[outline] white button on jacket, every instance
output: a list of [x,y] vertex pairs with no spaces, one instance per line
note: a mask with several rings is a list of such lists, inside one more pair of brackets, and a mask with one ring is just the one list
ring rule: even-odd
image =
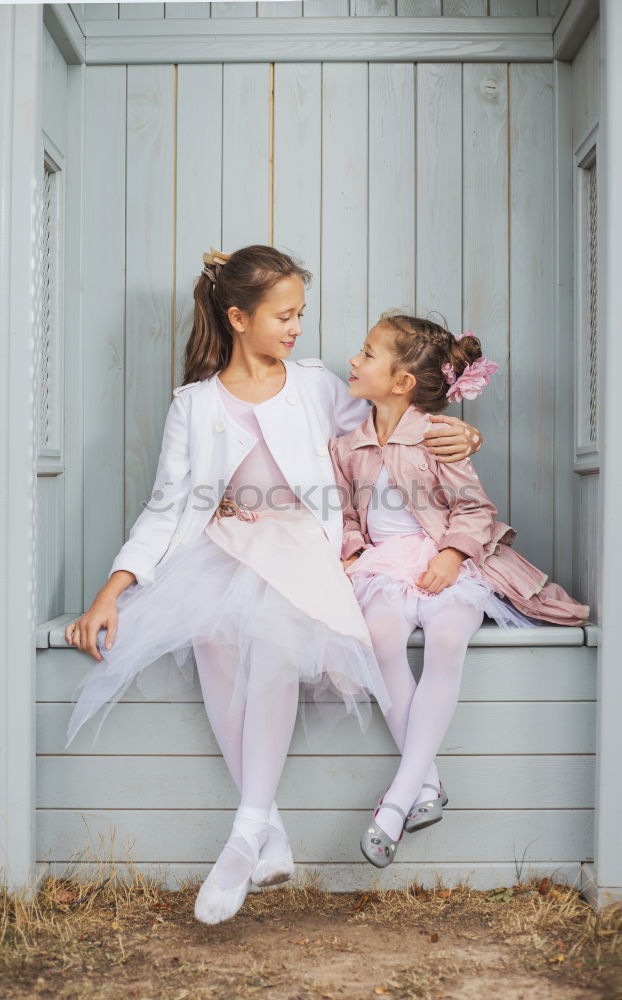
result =
[[[165,423],[161,450],[151,497],[129,532],[129,537],[114,560],[109,576],[120,568],[132,572],[141,586],[153,582],[155,566],[178,544],[195,542],[212,516],[234,472],[256,443],[257,438],[228,415],[213,378],[175,388]],[[280,393],[256,407],[255,412],[266,442],[292,490],[319,520],[337,555],[341,556],[342,514],[331,463],[326,461],[328,439],[350,431],[369,416],[369,403],[351,398],[344,382],[326,368],[320,359],[285,360],[286,382]]]

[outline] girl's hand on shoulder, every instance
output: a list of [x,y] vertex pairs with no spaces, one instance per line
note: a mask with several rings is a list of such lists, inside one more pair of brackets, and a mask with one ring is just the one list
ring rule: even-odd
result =
[[479,431],[474,427],[458,418],[444,414],[430,415],[430,421],[438,423],[449,423],[451,427],[433,428],[424,433],[424,442],[428,450],[442,463],[451,463],[463,460],[480,449],[483,439]]
[[425,572],[415,582],[419,588],[431,594],[437,594],[453,584],[457,581],[460,566],[466,557],[464,553],[452,548],[448,548],[443,550],[431,559]]
[[118,615],[115,598],[96,599],[90,608],[74,622],[66,626],[65,637],[68,644],[86,652],[99,662],[103,659],[96,642],[99,630],[103,628],[107,630],[105,645],[106,650],[111,649],[116,636],[118,620]]

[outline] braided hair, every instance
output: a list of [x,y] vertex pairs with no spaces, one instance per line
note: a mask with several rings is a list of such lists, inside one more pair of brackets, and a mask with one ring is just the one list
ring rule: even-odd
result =
[[377,325],[390,329],[394,336],[392,348],[394,355],[392,374],[400,370],[408,372],[416,377],[416,384],[412,391],[410,403],[429,413],[440,413],[448,407],[447,393],[448,385],[442,366],[449,364],[458,378],[473,361],[483,356],[479,338],[469,334],[463,336],[458,341],[449,330],[427,319],[405,315],[395,311],[388,311],[381,315]]

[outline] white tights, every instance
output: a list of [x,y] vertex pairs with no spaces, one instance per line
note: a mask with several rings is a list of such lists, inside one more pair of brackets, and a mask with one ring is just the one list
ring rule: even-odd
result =
[[[463,665],[468,642],[483,620],[483,613],[468,603],[458,600],[437,610],[423,626],[425,640],[423,671],[419,685],[415,683],[406,654],[406,645],[413,628],[419,624],[406,614],[405,602],[388,604],[380,593],[375,593],[364,611],[378,661],[391,698],[392,706],[386,717],[388,726],[402,757],[398,771],[384,797],[386,801],[398,805],[406,814],[420,795],[424,782],[440,787],[434,760],[451,721],[458,699]],[[392,839],[398,839],[403,823],[395,809],[379,810],[376,821]]]
[[[298,705],[298,684],[287,664],[283,664],[282,681],[268,687],[262,679],[250,675],[246,703],[231,710],[234,691],[238,652],[236,647],[194,642],[194,652],[207,716],[232,778],[240,794],[240,808],[254,810],[257,818],[264,817],[267,828],[267,841],[261,832],[263,846],[259,844],[263,858],[285,854],[287,839],[274,800],[292,736]],[[240,884],[248,875],[250,862],[237,849],[232,837],[216,862],[218,882],[224,889]]]

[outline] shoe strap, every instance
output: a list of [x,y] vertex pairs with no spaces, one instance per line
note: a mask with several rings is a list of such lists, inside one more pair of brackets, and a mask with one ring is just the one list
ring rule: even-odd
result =
[[[245,834],[241,830],[236,830],[229,839],[225,845],[227,849],[236,853],[246,861],[252,864],[256,864],[259,857],[259,849],[256,845],[252,845]],[[242,845],[235,844],[235,838],[241,839],[243,843],[247,844],[251,851],[245,851]]]
[[386,802],[382,801],[377,809],[378,813],[381,809],[392,809],[398,812],[404,822],[406,821],[406,813],[398,805],[391,803]]
[[271,828],[285,835],[285,830],[276,802],[273,802],[269,814],[269,824]]
[[[247,861],[256,863],[263,844],[259,842],[262,834],[267,835],[269,823],[268,821],[263,822],[259,820],[237,816],[234,820],[231,833],[226,846],[237,853]],[[249,848],[250,854],[244,850],[243,846],[231,841],[239,837]]]
[[435,797],[440,798],[441,796],[441,789],[433,785],[428,783],[424,783],[421,787],[423,788],[427,788],[431,789],[435,792],[437,793]]

